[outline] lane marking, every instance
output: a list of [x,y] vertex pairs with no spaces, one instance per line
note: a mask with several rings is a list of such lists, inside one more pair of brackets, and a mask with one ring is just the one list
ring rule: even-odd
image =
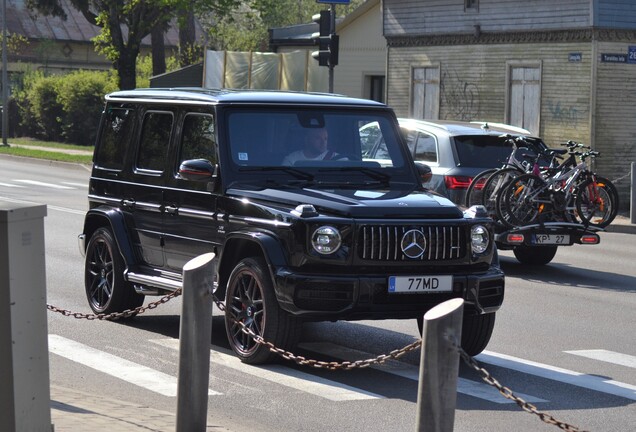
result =
[[0,186],[3,186],[13,188],[25,188],[25,186],[18,185],[9,183],[6,183],[0,182]]
[[616,352],[600,349],[594,350],[582,350],[565,351],[563,352],[592,359],[615,364],[632,368],[636,368],[636,356],[633,356]]
[[65,186],[57,184],[47,183],[33,180],[21,179],[14,179],[13,181],[27,184],[36,186],[40,186],[45,187],[57,189],[64,189],[69,190],[74,189],[73,187]]
[[[385,399],[385,397],[337,382],[296,370],[283,365],[263,365],[257,366],[244,364],[233,354],[229,351],[216,348],[210,352],[211,363],[231,368],[237,371],[318,396],[333,401],[345,401],[379,399]],[[179,350],[179,339],[154,339],[150,342],[173,349]]]
[[[484,383],[458,377],[457,390],[460,393],[499,404],[510,404],[515,402],[505,398],[493,387]],[[327,342],[321,343],[303,343],[299,345],[302,348],[310,351],[337,358],[344,357],[351,361],[362,360],[375,357],[373,354],[341,346]],[[419,367],[407,364],[393,359],[389,359],[381,365],[371,365],[370,368],[395,375],[415,381],[419,381]],[[527,401],[533,403],[548,402],[547,400],[526,394],[516,392],[515,394]]]
[[23,204],[42,205],[46,205],[48,210],[49,209],[55,210],[63,212],[81,215],[85,215],[86,211],[67,208],[56,206],[49,205],[47,204],[30,201],[10,198],[0,197],[0,201],[11,202]]
[[[177,378],[96,349],[58,335],[50,334],[48,338],[50,352],[104,373],[168,397],[177,397]],[[208,395],[220,395],[221,393],[208,389]]]
[[483,352],[474,358],[481,362],[514,370],[528,374],[600,392],[633,400],[636,400],[636,386],[629,384],[556,367],[511,356],[488,351]]
[[88,188],[88,184],[71,182],[60,182],[63,184],[76,187],[83,188]]

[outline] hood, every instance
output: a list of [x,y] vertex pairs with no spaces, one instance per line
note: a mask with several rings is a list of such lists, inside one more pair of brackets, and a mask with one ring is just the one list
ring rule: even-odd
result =
[[416,218],[435,219],[462,218],[462,212],[456,205],[446,198],[435,193],[424,191],[376,189],[323,189],[303,188],[282,190],[276,189],[248,190],[235,188],[227,191],[228,195],[244,198],[254,202],[287,207],[291,210],[302,204],[312,204],[320,214],[357,218]]

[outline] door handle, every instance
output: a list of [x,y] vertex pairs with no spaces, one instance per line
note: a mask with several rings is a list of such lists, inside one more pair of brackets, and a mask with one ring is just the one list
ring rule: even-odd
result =
[[178,207],[174,206],[167,206],[166,205],[165,210],[168,214],[177,214],[178,212]]
[[135,200],[127,199],[123,199],[122,202],[121,201],[123,207],[126,207],[133,208],[135,204]]

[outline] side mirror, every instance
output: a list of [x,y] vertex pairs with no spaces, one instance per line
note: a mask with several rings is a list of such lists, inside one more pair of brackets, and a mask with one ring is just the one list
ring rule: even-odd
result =
[[430,167],[426,164],[419,162],[415,162],[416,167],[421,180],[422,184],[428,183],[432,178],[432,171]]
[[218,165],[214,165],[206,159],[194,159],[184,161],[180,164],[178,174],[181,179],[192,181],[209,181],[217,177],[217,173]]

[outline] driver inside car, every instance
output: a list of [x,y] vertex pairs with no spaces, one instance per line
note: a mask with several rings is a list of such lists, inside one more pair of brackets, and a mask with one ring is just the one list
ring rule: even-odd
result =
[[337,153],[328,149],[328,130],[324,128],[311,128],[306,133],[302,149],[293,152],[287,155],[283,160],[282,165],[293,165],[299,161],[309,161],[332,160],[338,159],[343,160],[344,158]]

